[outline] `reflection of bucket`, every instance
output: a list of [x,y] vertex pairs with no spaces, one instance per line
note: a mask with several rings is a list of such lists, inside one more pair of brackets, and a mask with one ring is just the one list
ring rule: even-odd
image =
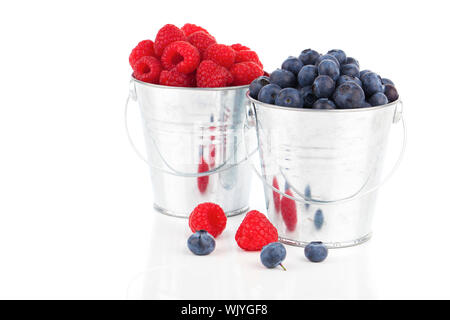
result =
[[[154,196],[154,207],[161,212],[176,216],[187,217],[198,204],[204,202],[213,202],[219,204],[229,216],[247,211],[251,176],[242,141],[242,136],[247,101],[245,96],[248,86],[221,88],[183,88],[154,85],[131,79],[129,98],[138,101],[142,116],[148,163],[150,167]],[[143,158],[134,146],[130,137],[130,142],[139,155]]]
[[[387,179],[381,179],[382,165],[391,125],[401,119],[403,124],[401,102],[397,101],[384,106],[359,109],[335,110],[316,110],[279,107],[262,103],[250,98],[253,107],[249,111],[249,124],[256,125],[262,173],[258,174],[264,183],[266,202],[269,217],[278,230],[281,240],[289,244],[304,246],[311,241],[321,241],[330,247],[344,247],[362,243],[369,239],[371,234],[371,225],[376,199],[376,191]],[[405,135],[401,155],[388,178],[397,167],[403,155],[406,138]]]

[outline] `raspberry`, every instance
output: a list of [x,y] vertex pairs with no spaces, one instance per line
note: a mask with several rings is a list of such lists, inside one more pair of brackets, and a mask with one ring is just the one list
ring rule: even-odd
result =
[[193,33],[198,31],[202,31],[208,34],[210,33],[205,29],[201,27],[194,24],[186,23],[181,29],[187,37]]
[[[289,231],[293,231],[296,229],[297,221],[297,213],[296,204],[294,200],[284,197],[281,200],[281,213],[287,229]],[[290,196],[293,196],[292,191],[288,190],[287,189],[286,194]]]
[[189,226],[193,233],[199,230],[205,230],[213,236],[216,237],[222,233],[226,226],[227,218],[224,212],[220,206],[216,204],[212,203],[202,203],[197,206],[192,212],[189,217]]
[[[280,207],[281,203],[280,202],[280,198],[281,198],[279,193],[275,191],[273,191],[273,198],[275,211],[278,213],[280,211]],[[274,176],[272,185],[275,189],[279,190],[279,185],[277,180]]]
[[160,75],[159,82],[159,84],[168,86],[183,87],[195,87],[195,74],[193,73],[187,74],[181,73],[177,71],[174,69],[170,70],[163,70]]
[[235,239],[239,247],[245,250],[250,251],[257,251],[261,250],[264,246],[272,242],[278,241],[278,234],[277,230],[263,214],[255,210],[248,212],[246,216],[243,220],[236,233]]
[[233,65],[230,70],[233,77],[233,85],[237,86],[250,84],[253,80],[260,76],[264,75],[264,70],[256,64],[252,62],[242,62]]
[[231,84],[233,80],[231,73],[225,68],[221,66],[210,60],[203,60],[200,64],[197,70],[196,78],[198,87],[225,87]]
[[200,55],[198,49],[189,43],[184,41],[175,41],[170,44],[165,48],[163,53],[161,57],[161,61],[164,68],[170,70],[174,68],[179,72],[185,73],[187,74],[192,72],[196,69],[200,62]]
[[206,50],[203,58],[206,60],[211,60],[220,65],[226,68],[230,68],[235,62],[236,53],[231,47],[221,44],[211,44]]
[[170,24],[167,24],[159,30],[156,36],[154,46],[155,52],[158,57],[161,56],[165,48],[171,43],[177,41],[186,41],[186,37],[183,31],[174,25]]
[[246,50],[250,50],[250,48],[249,48],[238,43],[236,44],[231,45],[232,48],[236,51]]
[[250,61],[255,63],[261,67],[263,70],[263,66],[258,56],[255,51],[247,50],[242,50],[237,52],[236,51],[236,55],[235,62],[237,63]]
[[139,42],[137,46],[133,49],[129,57],[129,62],[132,68],[133,67],[139,59],[144,56],[155,56],[154,49],[154,45],[153,41],[149,40],[144,40],[140,42]]
[[209,46],[216,43],[216,41],[214,37],[202,31],[197,31],[188,36],[188,42],[189,42],[193,45],[199,50],[201,55],[202,55]]
[[[205,193],[208,186],[209,180],[209,176],[203,176],[197,178],[197,187],[201,194]],[[201,173],[209,171],[209,167],[203,157],[202,156],[201,161],[198,167],[198,173]]]
[[133,68],[134,70],[133,76],[137,79],[145,82],[157,84],[159,80],[160,74],[162,70],[162,66],[160,62],[157,58],[149,56],[144,56],[139,59],[135,64]]

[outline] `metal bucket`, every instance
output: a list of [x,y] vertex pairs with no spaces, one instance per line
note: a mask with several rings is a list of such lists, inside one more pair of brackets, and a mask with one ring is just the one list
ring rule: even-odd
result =
[[245,146],[242,142],[243,138],[243,129],[248,101],[245,96],[248,86],[221,88],[183,88],[155,85],[142,82],[132,78],[130,82],[130,93],[126,103],[136,99],[140,107],[147,154],[147,160],[137,150],[127,130],[130,142],[137,153],[149,165],[153,188],[155,209],[165,214],[187,218],[191,212],[199,203],[212,202],[219,204],[228,216],[247,212],[251,180],[251,171],[246,157]]
[[[281,241],[293,245],[304,246],[312,241],[321,241],[330,248],[353,246],[367,241],[371,235],[372,218],[374,213],[377,194],[376,190],[389,178],[398,166],[404,153],[406,138],[406,130],[402,115],[402,103],[398,101],[380,107],[340,110],[320,110],[279,107],[262,103],[248,96],[251,102],[248,122],[250,126],[256,126],[262,173],[256,172],[264,182],[265,198],[269,217],[278,230]],[[401,121],[403,125],[403,144],[399,158],[386,178],[382,178],[382,169],[385,152],[392,123]]]

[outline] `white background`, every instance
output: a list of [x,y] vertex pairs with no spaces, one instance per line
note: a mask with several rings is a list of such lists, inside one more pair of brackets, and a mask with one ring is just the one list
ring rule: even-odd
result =
[[[217,265],[217,277],[224,286],[202,291],[196,285],[181,282],[178,293],[167,293],[168,297],[262,298],[450,298],[449,213],[449,140],[450,128],[449,77],[450,71],[448,33],[450,26],[447,1],[223,1],[3,1],[0,10],[0,298],[107,298],[120,299],[135,295],[138,286],[145,282],[142,272],[168,258],[181,274],[194,276]],[[128,146],[123,126],[123,110],[131,72],[128,62],[129,51],[142,39],[153,39],[158,29],[168,22],[182,26],[186,21],[206,27],[222,44],[241,42],[258,52],[266,70],[275,69],[289,55],[298,55],[302,49],[310,47],[322,52],[332,48],[341,48],[360,61],[362,68],[368,68],[394,80],[404,101],[406,119],[409,126],[409,142],[406,157],[399,171],[380,193],[374,228],[374,237],[367,245],[331,252],[327,261],[320,265],[305,262],[300,248],[288,248],[289,272],[259,268],[257,255],[243,253],[233,243],[234,229],[242,217],[232,219],[224,236],[222,248],[213,256],[200,260],[186,253],[184,245],[188,231],[186,221],[157,216],[152,207],[151,187],[148,171]],[[262,189],[255,177],[251,203],[252,208],[264,210]],[[135,136],[141,135],[137,110],[130,115]]]

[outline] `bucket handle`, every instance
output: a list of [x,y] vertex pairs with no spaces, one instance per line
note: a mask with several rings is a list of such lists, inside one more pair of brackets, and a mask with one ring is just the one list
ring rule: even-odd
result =
[[[364,186],[357,192],[351,196],[335,200],[321,200],[303,197],[299,198],[289,195],[274,187],[269,183],[267,182],[251,160],[252,154],[247,154],[247,157],[253,170],[259,179],[263,182],[265,186],[276,192],[282,196],[304,204],[323,205],[332,205],[339,204],[354,200],[364,196],[377,190],[389,180],[397,170],[403,159],[406,147],[407,133],[406,125],[403,113],[403,103],[400,99],[396,106],[393,121],[395,123],[401,121],[402,125],[402,129],[403,136],[401,149],[396,161],[392,168],[383,180],[376,185],[369,189],[364,191]],[[247,116],[247,121],[244,127],[247,131],[249,128],[249,115],[253,116],[252,124],[257,125],[256,108],[253,102],[251,104],[254,110],[246,112]],[[244,140],[245,150],[247,152],[247,146]]]
[[[129,131],[128,122],[128,108],[130,100],[137,101],[137,96],[135,88],[134,82],[131,78],[129,86],[129,92],[128,96],[126,100],[124,114],[124,123],[127,136],[129,142],[132,148],[139,158],[149,166],[155,169],[163,172],[169,174],[177,176],[186,177],[191,177],[195,178],[207,176],[225,171],[233,168],[248,160],[248,156],[252,157],[251,156],[256,153],[258,149],[253,150],[249,155],[246,147],[245,149],[246,157],[236,163],[230,165],[226,165],[228,160],[222,164],[211,170],[195,173],[187,173],[181,172],[175,169],[166,162],[159,151],[154,141],[152,140],[155,146],[158,151],[159,156],[163,162],[171,171],[165,170],[155,166],[150,163],[143,155],[136,146],[133,140]],[[245,147],[247,146],[244,141]]]

